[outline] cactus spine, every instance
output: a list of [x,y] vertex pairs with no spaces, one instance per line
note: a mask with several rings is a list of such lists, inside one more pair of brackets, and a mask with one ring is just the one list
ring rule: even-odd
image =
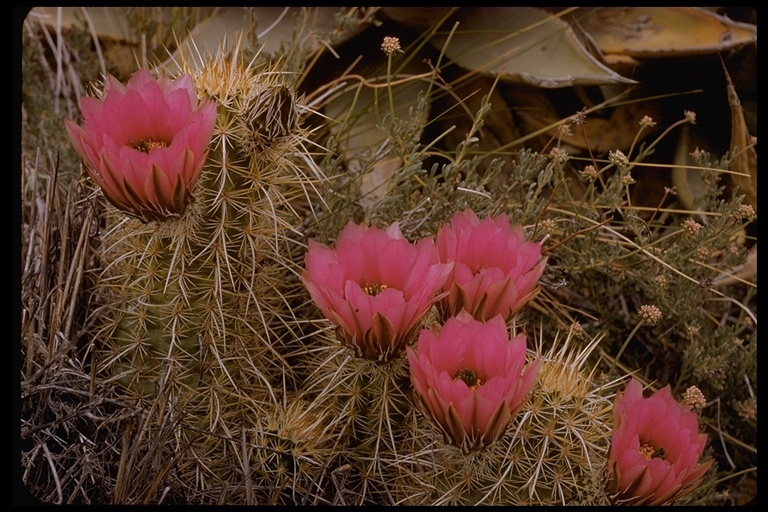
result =
[[458,447],[441,443],[437,429],[425,421],[418,428],[432,431],[432,465],[425,459],[422,472],[416,475],[425,489],[433,489],[430,495],[421,497],[420,503],[459,505],[485,504],[490,505],[560,505],[569,504],[602,505],[607,503],[603,489],[603,471],[611,429],[612,394],[607,391],[611,385],[597,386],[583,367],[589,355],[596,347],[600,338],[595,338],[578,352],[571,348],[572,332],[560,346],[557,340],[545,352],[540,344],[536,351],[542,360],[537,381],[529,401],[510,424],[502,438],[481,450],[464,455]]
[[[193,193],[194,199],[181,216],[166,221],[146,223],[117,216],[101,241],[106,265],[99,290],[108,303],[95,337],[104,343],[98,353],[99,371],[120,382],[126,395],[155,417],[150,421],[158,428],[169,425],[159,412],[172,410],[159,404],[175,404],[176,443],[172,448],[183,478],[194,479],[201,492],[251,482],[250,463],[242,458],[244,446],[262,446],[263,417],[274,417],[283,408],[277,388],[290,378],[281,347],[284,331],[291,325],[290,288],[286,283],[296,272],[291,261],[302,249],[292,228],[305,218],[317,172],[307,173],[301,168],[311,162],[303,143],[306,135],[298,125],[302,109],[284,74],[274,67],[260,69],[244,64],[237,52],[228,55],[221,51],[201,64],[198,70],[184,69],[193,76],[199,93],[217,100],[217,120],[209,156]],[[268,492],[259,500],[250,492],[248,501],[271,500]],[[263,459],[263,454],[253,453],[253,463]]]
[[[200,92],[217,100],[218,116],[209,158],[186,212],[174,220],[144,224],[134,219],[116,219],[103,238],[104,272],[101,291],[110,302],[96,337],[106,343],[99,352],[99,370],[120,382],[128,395],[142,407],[144,428],[167,429],[156,458],[167,479],[170,460],[179,479],[196,483],[190,501],[239,503],[448,504],[606,504],[602,473],[611,430],[612,384],[597,386],[583,367],[600,339],[594,339],[579,351],[572,350],[572,332],[561,346],[537,347],[543,362],[530,400],[496,443],[469,454],[443,442],[441,434],[420,411],[410,385],[406,357],[383,362],[369,360],[340,345],[328,321],[308,322],[301,315],[309,304],[298,278],[304,249],[299,228],[311,215],[319,171],[305,172],[303,166],[312,164],[299,123],[301,108],[285,77],[275,69],[258,70],[242,63],[236,54],[211,58],[192,73]],[[304,332],[311,323],[319,327],[315,332]],[[425,322],[436,321],[436,311]]]

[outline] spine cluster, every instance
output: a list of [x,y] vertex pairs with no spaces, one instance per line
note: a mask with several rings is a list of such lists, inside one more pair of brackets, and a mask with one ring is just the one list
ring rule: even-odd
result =
[[184,70],[193,76],[199,95],[217,102],[217,118],[207,160],[184,213],[161,221],[147,223],[114,210],[109,214],[112,225],[100,241],[105,269],[99,281],[99,293],[106,305],[94,336],[99,342],[98,371],[119,383],[122,394],[148,411],[156,428],[171,428],[175,441],[165,456],[177,459],[182,478],[197,482],[205,496],[235,484],[235,493],[253,503],[271,500],[270,491],[242,493],[260,487],[253,483],[285,472],[283,466],[321,465],[291,458],[282,444],[311,445],[321,454],[326,435],[324,412],[286,402],[283,391],[293,378],[286,357],[293,336],[286,335],[298,323],[292,316],[296,275],[291,259],[304,251],[295,228],[307,215],[317,175],[309,169],[299,121],[302,106],[289,84],[277,70],[257,70],[242,63],[237,55],[220,55],[197,70]]
[[[573,332],[563,341],[526,347],[525,336],[515,336],[517,311],[538,292],[536,285],[546,263],[539,244],[526,240],[521,227],[512,228],[505,215],[481,220],[471,211],[460,213],[431,239],[411,244],[395,224],[386,230],[349,223],[333,249],[305,239],[304,227],[324,202],[316,187],[323,178],[313,163],[301,122],[303,108],[290,83],[278,71],[243,65],[238,56],[221,54],[193,69],[187,66],[200,96],[216,102],[217,116],[207,160],[183,213],[152,222],[116,214],[102,240],[103,273],[99,290],[106,305],[94,338],[99,340],[98,371],[114,381],[146,416],[143,426],[165,434],[161,458],[170,461],[159,478],[171,486],[175,477],[194,490],[188,501],[257,504],[294,504],[607,505],[606,471],[613,421],[614,382],[599,385],[586,363],[600,339],[575,347]],[[451,364],[430,344],[442,343],[438,326],[471,336],[449,346],[472,351],[447,379],[432,378]],[[497,324],[501,329],[494,350],[472,344],[471,333],[491,333]],[[470,389],[472,402],[459,403],[465,387]],[[413,362],[419,361],[420,375],[414,377]],[[512,263],[503,258],[510,251],[517,255]],[[367,248],[355,256],[356,244]]]

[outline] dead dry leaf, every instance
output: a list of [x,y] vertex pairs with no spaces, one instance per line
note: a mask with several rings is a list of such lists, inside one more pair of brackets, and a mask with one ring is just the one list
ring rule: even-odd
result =
[[723,64],[731,116],[731,132],[730,149],[735,153],[730,165],[730,170],[734,172],[731,176],[732,183],[739,187],[739,192],[744,194],[744,204],[751,205],[757,212],[757,154],[746,124],[741,103],[726,67]]
[[714,53],[734,48],[742,45],[755,43],[757,38],[755,25],[737,22],[703,8],[693,7],[605,7],[607,8],[586,9],[574,15],[579,24],[590,36],[599,50],[605,54],[617,54],[634,57],[662,57]]
[[676,197],[686,209],[694,211],[698,210],[695,205],[700,203],[710,188],[703,180],[700,171],[689,166],[694,165],[691,153],[700,148],[691,140],[695,137],[689,125],[685,123],[682,127],[678,140],[671,177],[677,193]]
[[[429,42],[438,49],[445,47],[445,55],[453,62],[466,69],[492,75],[500,75],[503,81],[530,84],[538,87],[555,88],[576,85],[591,85],[625,83],[635,82],[620,75],[601,62],[585,48],[569,24],[559,17],[536,7],[487,7],[471,8],[460,8],[450,16],[439,32]],[[450,31],[455,25],[457,30],[450,36]]]
[[418,32],[422,32],[435,26],[441,20],[453,11],[460,9],[457,7],[382,7],[381,12],[391,19]]
[[[583,126],[572,126],[570,134],[559,134],[558,130],[564,118],[562,113],[557,110],[545,90],[528,87],[508,87],[501,90],[509,105],[514,111],[522,133],[535,133],[544,130],[543,137],[548,140],[559,136],[561,143],[583,151],[590,151],[594,153],[604,153],[618,149],[625,150],[630,147],[640,127],[639,122],[646,115],[656,118],[661,117],[660,104],[653,102],[627,102],[605,109],[611,113],[607,116],[588,115]],[[594,105],[586,103],[586,108]],[[645,132],[652,133],[656,128]]]
[[233,47],[239,39],[246,41],[254,31],[258,51],[268,55],[281,56],[280,52],[285,48],[292,48],[291,41],[299,41],[308,54],[323,47],[331,41],[337,44],[355,35],[367,25],[366,17],[362,15],[355,18],[356,23],[348,23],[342,28],[337,27],[339,13],[344,9],[357,9],[337,7],[221,7],[216,14],[198,24],[173,55],[162,65],[167,69],[174,69],[174,62],[198,63],[197,55],[215,55],[220,47],[226,51]]

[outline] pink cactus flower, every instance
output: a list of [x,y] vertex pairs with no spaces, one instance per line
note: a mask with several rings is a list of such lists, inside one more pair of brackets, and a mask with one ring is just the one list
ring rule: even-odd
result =
[[700,434],[697,415],[684,405],[674,400],[669,385],[644,399],[641,383],[633,379],[624,390],[617,393],[614,409],[614,426],[608,461],[608,480],[607,491],[616,504],[655,505],[669,504],[687,494],[698,486],[698,480],[709,468],[714,461],[699,462],[707,441],[707,434]]
[[526,361],[526,337],[522,334],[510,340],[505,321],[499,314],[486,322],[478,321],[466,311],[462,311],[455,317],[448,318],[442,328],[422,329],[415,351],[407,346],[412,383],[427,412],[441,428],[447,442],[457,445],[466,453],[490,444],[501,436],[516,413],[524,406],[537,377],[540,360],[536,359],[523,371]]
[[102,190],[106,198],[117,208],[144,221],[161,220],[183,213],[191,197],[191,191],[197,180],[207,155],[216,119],[216,104],[208,100],[199,102],[191,77],[185,74],[173,81],[165,76],[155,79],[146,68],[137,70],[125,86],[112,76],[107,76],[106,84],[101,98],[80,98],[84,122],[83,128],[65,119],[65,127],[75,148],[85,162],[86,171]]
[[479,320],[487,320],[500,313],[507,321],[539,292],[537,284],[546,266],[546,258],[542,258],[540,244],[527,241],[522,226],[511,226],[505,214],[480,220],[470,208],[455,215],[450,222],[439,229],[436,240],[440,261],[454,264],[452,273],[445,285],[448,296],[441,301],[440,306],[446,317],[456,315],[463,307]]
[[427,237],[413,244],[403,237],[396,222],[385,230],[349,222],[339,235],[334,249],[310,240],[305,259],[306,270],[302,274],[302,279],[312,298],[324,315],[337,326],[337,333],[342,341],[355,349],[358,356],[380,361],[386,361],[398,356],[415,335],[421,321],[436,299],[436,294],[445,282],[450,266],[439,263],[433,240]]

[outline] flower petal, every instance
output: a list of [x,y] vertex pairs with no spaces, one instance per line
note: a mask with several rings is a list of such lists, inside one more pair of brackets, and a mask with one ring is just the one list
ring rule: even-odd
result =
[[124,86],[110,74],[106,79],[102,98],[80,98],[84,124],[82,128],[67,120],[65,126],[73,145],[84,161],[89,174],[97,183],[108,200],[119,209],[144,221],[161,220],[183,213],[191,197],[191,193],[207,155],[216,119],[216,106],[211,100],[199,103],[191,76],[183,75],[174,81],[162,76],[156,80],[146,68],[140,68]]
[[454,268],[443,289],[450,292],[441,306],[446,316],[455,315],[463,308],[470,312],[478,319],[486,320],[502,313],[506,321],[537,294],[537,282],[543,272],[546,259],[541,259],[541,245],[526,240],[521,226],[512,226],[505,214],[480,220],[470,208],[455,215],[450,222],[438,230],[436,245],[440,261],[453,264]]
[[[457,316],[448,318],[442,327],[421,330],[416,350],[408,351],[414,390],[421,397],[431,416],[447,434],[450,441],[465,451],[481,448],[501,436],[514,415],[526,401],[538,370],[538,359],[521,373],[525,363],[526,353],[524,335],[509,341],[506,324],[500,315],[487,322],[478,321],[466,311],[461,311]],[[474,374],[477,380],[464,382]]]
[[614,408],[614,427],[608,461],[609,479],[607,486],[617,503],[625,503],[658,505],[673,502],[696,486],[696,482],[710,466],[711,462],[698,464],[705,445],[706,435],[698,433],[698,421],[694,413],[687,410],[673,398],[670,387],[666,386],[647,398],[643,397],[641,384],[633,378],[623,390],[617,393]]

